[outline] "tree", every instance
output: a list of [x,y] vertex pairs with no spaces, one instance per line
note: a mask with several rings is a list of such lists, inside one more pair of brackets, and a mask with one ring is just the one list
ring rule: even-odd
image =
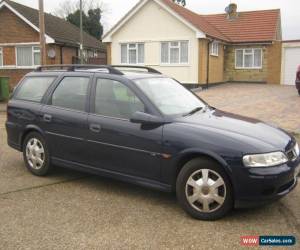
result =
[[174,2],[183,6],[183,7],[186,6],[186,0],[173,0],[173,2]]
[[[103,32],[103,27],[101,23],[102,9],[103,5],[99,4],[95,5],[93,0],[83,1],[83,30],[88,33],[92,36],[98,39],[101,39]],[[80,27],[80,8],[79,1],[77,0],[77,4],[73,4],[71,1],[67,0],[60,4],[60,8],[55,11],[57,15],[78,27]]]

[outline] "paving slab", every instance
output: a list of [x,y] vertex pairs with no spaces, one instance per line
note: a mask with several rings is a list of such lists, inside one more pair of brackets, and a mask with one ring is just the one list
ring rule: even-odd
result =
[[225,84],[214,87],[198,92],[199,96],[201,97],[211,105],[219,109],[230,112],[259,119],[272,124],[282,127],[282,128],[292,132],[300,133],[300,97],[295,87],[292,86],[257,84],[239,84],[233,83],[231,84]]

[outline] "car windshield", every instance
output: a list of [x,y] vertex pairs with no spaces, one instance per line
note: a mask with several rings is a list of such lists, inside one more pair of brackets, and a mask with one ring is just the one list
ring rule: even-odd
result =
[[148,97],[157,107],[164,115],[186,115],[194,113],[204,108],[207,105],[189,91],[183,86],[174,80],[170,78],[148,78],[144,79],[138,79],[134,81],[138,86]]

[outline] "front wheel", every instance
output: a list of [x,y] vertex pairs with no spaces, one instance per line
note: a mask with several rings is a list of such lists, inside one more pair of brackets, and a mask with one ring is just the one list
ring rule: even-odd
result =
[[39,176],[43,176],[48,174],[51,170],[50,160],[50,157],[47,145],[44,139],[39,133],[35,132],[30,132],[26,137],[24,141],[23,148],[23,156],[25,164],[28,170],[35,175]]
[[233,206],[232,189],[231,184],[224,170],[216,163],[210,159],[202,158],[198,158],[190,161],[184,165],[177,178],[176,189],[177,197],[180,204],[185,211],[194,218],[202,220],[214,220],[222,218],[225,215],[231,210]]

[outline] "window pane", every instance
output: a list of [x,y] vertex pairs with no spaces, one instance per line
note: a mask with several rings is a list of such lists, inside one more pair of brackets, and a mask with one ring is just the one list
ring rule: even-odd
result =
[[138,63],[144,63],[144,44],[138,44]]
[[122,44],[121,47],[121,63],[127,63],[127,44]]
[[179,45],[179,43],[177,42],[171,42],[171,46],[176,47],[180,46]]
[[171,48],[170,51],[170,63],[179,63],[179,48]]
[[40,65],[40,52],[35,52],[34,55],[34,65]]
[[180,57],[181,63],[188,63],[188,42],[181,42],[181,55]]
[[251,55],[245,54],[244,59],[245,60],[244,65],[245,68],[253,67],[253,55]]
[[161,63],[169,63],[169,43],[161,43]]
[[52,98],[52,105],[65,108],[83,111],[85,110],[87,90],[88,88],[89,78],[83,77],[65,77],[60,83],[59,85],[54,92]]
[[40,102],[45,93],[53,81],[54,81],[55,77],[27,77],[22,83],[16,94],[17,95],[13,98],[31,101]]
[[17,47],[17,65],[20,66],[31,66],[33,65],[32,58],[32,47]]
[[236,50],[236,67],[243,67],[243,50]]
[[97,82],[95,104],[95,112],[98,114],[110,117],[129,119],[135,112],[140,111],[144,112],[145,110],[143,103],[140,100],[131,90],[121,83],[113,80],[107,79],[98,79]]
[[255,49],[254,52],[254,67],[261,67],[262,65],[262,53],[261,49]]
[[137,60],[136,49],[130,49],[129,52],[129,64],[136,64],[137,62]]

